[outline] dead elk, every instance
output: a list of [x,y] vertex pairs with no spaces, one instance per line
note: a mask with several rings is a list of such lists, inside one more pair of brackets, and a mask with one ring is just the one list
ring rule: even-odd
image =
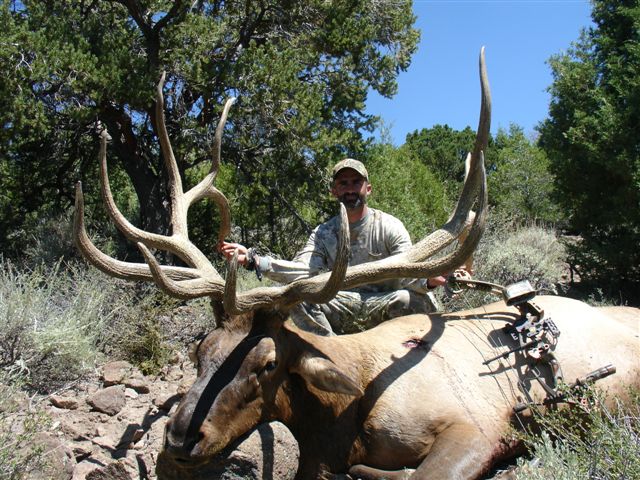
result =
[[[216,201],[222,215],[221,241],[229,234],[230,215],[227,199],[213,186],[220,159],[221,135],[231,102],[226,104],[215,135],[211,173],[192,189],[184,193],[164,123],[162,80],[157,89],[156,112],[158,133],[170,183],[172,235],[164,236],[142,231],[128,222],[113,203],[106,172],[106,132],[102,137],[100,156],[103,194],[109,213],[120,230],[141,249],[147,264],[120,262],[100,252],[90,241],[84,229],[82,193],[77,188],[75,234],[79,248],[90,262],[111,276],[155,281],[166,293],[182,298],[211,297],[217,306],[219,326],[198,345],[196,357],[198,377],[167,424],[164,454],[177,464],[192,468],[205,464],[234,441],[264,422],[279,420],[291,430],[300,447],[299,479],[313,479],[349,471],[387,478],[405,478],[404,468],[417,468],[411,479],[476,479],[497,462],[514,452],[505,435],[510,425],[526,420],[527,410],[514,414],[514,406],[526,399],[542,403],[548,395],[536,380],[538,369],[523,356],[502,354],[518,345],[503,326],[513,324],[521,312],[500,302],[474,310],[442,315],[413,315],[394,319],[363,333],[333,337],[320,337],[297,329],[287,318],[287,308],[301,301],[324,303],[339,291],[381,279],[432,276],[453,270],[472,254],[482,233],[486,215],[486,184],[483,157],[489,135],[490,97],[483,52],[480,59],[482,104],[475,146],[468,158],[466,179],[457,206],[447,223],[403,254],[347,269],[348,227],[344,210],[337,267],[330,273],[302,279],[284,286],[259,288],[238,293],[235,286],[237,262],[232,262],[226,281],[188,238],[187,209],[203,197]],[[551,347],[566,379],[575,379],[606,364],[615,364],[619,373],[602,380],[603,387],[615,392],[638,378],[637,311],[631,320],[620,319],[576,301],[558,297],[539,297],[535,303],[563,334]],[[167,250],[183,260],[187,267],[160,266],[149,249]],[[433,256],[454,243],[456,248],[443,256]]]

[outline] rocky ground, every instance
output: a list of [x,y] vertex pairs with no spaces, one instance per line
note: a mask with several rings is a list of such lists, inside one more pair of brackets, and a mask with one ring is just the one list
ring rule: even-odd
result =
[[[160,376],[146,377],[128,362],[120,361],[105,364],[96,378],[73,390],[58,393],[38,402],[37,406],[25,406],[16,425],[43,408],[49,421],[47,430],[37,434],[33,443],[45,452],[46,462],[28,477],[45,480],[120,480],[153,479],[165,480],[218,478],[227,480],[248,479],[263,479],[284,480],[293,478],[297,469],[298,447],[290,432],[280,423],[264,425],[241,441],[210,465],[200,470],[182,471],[160,455],[165,423],[195,378],[195,371],[192,365],[178,356],[173,364],[164,368]],[[273,448],[262,448],[268,444]]]

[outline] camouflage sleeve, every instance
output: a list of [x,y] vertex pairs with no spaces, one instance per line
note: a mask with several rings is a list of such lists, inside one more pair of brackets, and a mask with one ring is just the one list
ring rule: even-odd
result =
[[283,260],[265,256],[260,258],[260,266],[265,276],[274,281],[281,283],[289,283],[299,278],[305,278],[316,274],[320,272],[328,270],[327,257],[324,246],[318,237],[318,227],[311,234],[302,250],[298,252],[292,261]]

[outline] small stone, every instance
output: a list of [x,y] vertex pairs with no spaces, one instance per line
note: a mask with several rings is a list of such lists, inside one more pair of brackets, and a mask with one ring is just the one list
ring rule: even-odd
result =
[[101,447],[109,449],[114,449],[117,443],[112,437],[108,436],[98,436],[91,439],[93,443]]
[[134,389],[130,388],[125,388],[125,396],[128,398],[135,399],[139,397],[139,394]]
[[49,399],[52,405],[58,408],[69,410],[73,410],[77,409],[79,405],[78,401],[74,398],[55,395],[52,395]]
[[106,467],[97,469],[91,472],[86,476],[86,480],[132,480],[124,465],[120,462],[115,462],[110,464]]
[[72,480],[85,480],[88,474],[93,471],[100,468],[100,464],[96,464],[95,461],[81,461],[74,467],[73,473]]
[[115,386],[111,386],[104,389],[87,398],[87,403],[95,410],[106,414],[112,416],[116,415],[125,405],[126,401],[124,392],[124,388],[121,384]]
[[169,411],[173,405],[175,403],[179,400],[180,396],[179,395],[166,392],[162,392],[160,395],[156,396],[153,400],[153,404],[161,410],[165,411]]
[[172,365],[176,365],[181,363],[185,360],[184,359],[183,355],[179,352],[177,351],[173,351],[168,361],[168,363]]
[[145,434],[145,430],[141,428],[139,428],[135,430],[133,434],[132,441],[135,443],[139,441],[144,435]]
[[125,386],[134,390],[139,393],[149,393],[150,389],[146,381],[141,378],[137,378],[133,377],[125,380],[123,382]]
[[181,382],[177,389],[177,392],[176,392],[179,397],[183,397],[190,389],[192,385],[192,381],[185,381]]
[[72,451],[75,458],[77,462],[81,462],[92,455],[92,450],[84,445],[81,445],[77,444],[72,446]]
[[129,362],[123,361],[117,361],[104,364],[102,368],[102,378],[104,386],[108,387],[114,385],[121,384],[125,379],[129,377],[134,368]]

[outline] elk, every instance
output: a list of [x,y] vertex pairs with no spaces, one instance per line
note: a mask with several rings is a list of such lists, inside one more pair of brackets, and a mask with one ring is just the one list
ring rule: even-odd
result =
[[[472,254],[485,226],[487,197],[483,155],[488,143],[491,103],[483,50],[480,56],[482,103],[475,145],[467,160],[467,174],[457,205],[447,223],[402,254],[355,267],[348,267],[348,224],[343,207],[338,260],[333,271],[280,286],[256,288],[246,292],[236,292],[237,258],[232,259],[225,280],[188,237],[187,210],[193,202],[210,197],[221,211],[220,241],[229,234],[230,214],[227,198],[213,186],[220,159],[222,133],[231,102],[225,104],[214,138],[211,172],[196,186],[184,193],[164,122],[162,80],[157,87],[156,100],[158,133],[170,182],[172,233],[168,237],[142,231],[130,224],[118,210],[111,195],[106,170],[107,134],[102,133],[100,153],[103,197],[111,217],[126,237],[137,244],[147,263],[128,263],[106,256],[91,243],[84,227],[82,191],[77,185],[75,228],[76,243],[88,261],[108,274],[122,278],[154,281],[164,292],[183,299],[210,296],[218,324],[196,347],[197,379],[167,423],[163,453],[176,468],[185,468],[183,478],[261,423],[278,420],[287,425],[300,445],[299,479],[325,478],[349,472],[354,478],[475,479],[487,472],[495,463],[514,454],[517,447],[508,437],[509,425],[523,425],[530,419],[531,409],[513,410],[522,401],[544,403],[548,395],[538,377],[552,374],[522,355],[504,353],[518,344],[504,328],[520,318],[519,310],[500,301],[477,309],[447,314],[413,315],[397,318],[361,333],[324,338],[298,329],[287,317],[288,308],[300,301],[323,303],[339,291],[381,279],[434,276],[453,270]],[[580,302],[560,297],[540,296],[534,302],[563,334],[550,347],[565,379],[572,380],[612,362],[618,373],[602,380],[603,387],[620,394],[625,384],[638,383],[639,364],[638,317],[637,310],[598,310]],[[161,266],[149,249],[165,249],[183,260],[187,267]],[[441,251],[451,244],[454,248],[448,254]]]

